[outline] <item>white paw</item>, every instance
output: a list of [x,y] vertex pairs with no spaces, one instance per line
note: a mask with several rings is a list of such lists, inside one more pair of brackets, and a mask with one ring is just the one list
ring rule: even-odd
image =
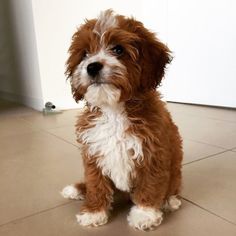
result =
[[159,210],[157,210],[153,208],[149,207],[143,207],[133,206],[131,209],[129,214],[127,218],[129,225],[137,229],[142,230],[152,230],[161,224],[163,217],[162,219],[162,215],[163,213]]
[[180,208],[181,204],[182,204],[180,199],[179,199],[175,196],[174,195],[172,196],[168,199],[169,206],[170,206],[172,210],[178,210]]
[[84,199],[84,195],[81,194],[75,186],[71,185],[66,186],[62,191],[61,194],[64,198],[71,199],[82,200]]
[[178,197],[174,195],[172,196],[170,196],[169,199],[168,199],[163,207],[164,210],[167,211],[174,211],[179,209],[181,205],[182,204],[180,199],[176,198]]
[[108,216],[106,212],[104,211],[99,212],[94,213],[88,212],[84,212],[76,215],[77,221],[80,225],[85,226],[99,226],[107,223],[108,219]]

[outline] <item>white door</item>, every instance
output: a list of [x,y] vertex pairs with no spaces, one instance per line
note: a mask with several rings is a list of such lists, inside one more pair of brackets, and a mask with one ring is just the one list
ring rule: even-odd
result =
[[230,107],[236,107],[236,13],[236,1],[232,0],[173,0],[168,0],[167,29],[167,41],[169,46],[174,52],[175,57],[168,71],[166,78],[163,82],[163,91],[166,100],[178,102]]

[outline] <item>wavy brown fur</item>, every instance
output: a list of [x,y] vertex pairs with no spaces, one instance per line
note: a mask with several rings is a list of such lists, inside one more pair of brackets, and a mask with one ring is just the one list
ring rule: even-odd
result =
[[[131,125],[127,131],[137,136],[142,141],[143,157],[142,161],[135,161],[135,177],[131,178],[132,186],[130,193],[132,201],[138,205],[156,207],[154,208],[159,209],[167,198],[172,195],[178,195],[181,187],[181,179],[182,141],[177,128],[173,122],[165,104],[161,101],[159,93],[155,89],[160,83],[164,75],[166,65],[171,61],[170,50],[162,43],[138,21],[118,15],[119,28],[108,30],[103,43],[121,44],[126,49],[126,53],[120,58],[121,63],[126,66],[127,71],[122,78],[110,78],[110,82],[117,88],[121,90],[121,96],[120,101],[124,103],[126,113]],[[92,157],[88,156],[88,144],[83,143],[79,137],[78,141],[84,145],[82,152],[85,170],[85,184],[78,184],[77,187],[82,193],[86,194],[86,199],[82,209],[84,211],[94,212],[102,210],[108,210],[112,201],[113,192],[116,191],[114,184],[107,176],[103,176],[101,171],[96,162],[100,156]],[[92,32],[97,20],[89,20],[73,35],[72,44],[69,50],[70,56],[67,62],[67,74],[70,78],[81,60],[82,60],[86,47],[92,54],[100,50],[99,41],[99,37]],[[98,118],[102,114],[100,108],[92,109],[88,105],[87,109],[79,117],[76,126],[78,134],[92,127],[94,119]],[[74,88],[72,83],[72,91],[76,101],[83,99],[87,87],[79,86],[78,88]]]

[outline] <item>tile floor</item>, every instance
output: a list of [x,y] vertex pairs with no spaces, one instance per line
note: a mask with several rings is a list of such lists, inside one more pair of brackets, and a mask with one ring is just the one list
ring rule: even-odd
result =
[[40,113],[22,106],[4,101],[0,101],[0,187],[1,191],[0,200],[0,236],[72,236],[76,235],[87,236],[91,235],[102,236],[137,235],[188,236],[219,235],[232,236],[236,234],[236,110],[221,109],[197,106],[169,103],[168,107],[179,127],[184,140],[184,149],[185,153],[183,165],[184,186],[182,195],[183,203],[181,210],[166,216],[162,225],[156,230],[148,233],[135,231],[127,225],[126,216],[130,206],[126,203],[119,202],[115,204],[113,213],[109,223],[99,228],[82,228],[76,222],[75,216],[81,203],[77,201],[64,200],[59,193],[64,186],[83,179],[83,172],[79,149],[79,145],[75,142],[74,127],[75,118],[80,110],[69,110],[57,115],[44,116]]

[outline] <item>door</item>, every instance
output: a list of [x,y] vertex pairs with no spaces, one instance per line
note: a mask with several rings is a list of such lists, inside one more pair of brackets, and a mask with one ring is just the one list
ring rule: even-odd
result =
[[170,101],[229,107],[236,107],[236,10],[236,1],[230,0],[190,0],[181,0],[177,1],[173,0],[168,0],[167,29],[167,41],[170,48],[174,53],[174,59],[168,70],[166,78],[163,82],[163,86],[162,90],[166,100]]

